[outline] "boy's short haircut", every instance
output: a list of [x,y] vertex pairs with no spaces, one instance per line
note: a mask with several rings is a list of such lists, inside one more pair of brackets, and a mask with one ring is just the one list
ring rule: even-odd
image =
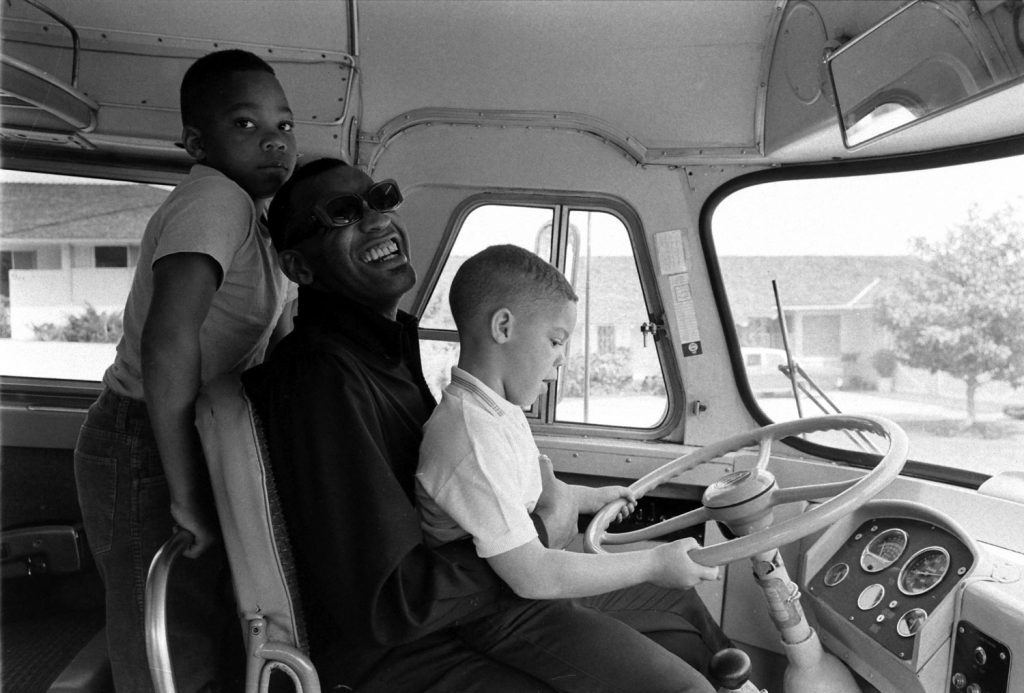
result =
[[302,229],[295,217],[301,214],[303,221],[310,210],[295,210],[292,205],[292,192],[299,183],[321,173],[337,168],[352,166],[343,160],[335,158],[323,157],[312,161],[296,168],[293,174],[275,194],[268,209],[267,224],[274,247],[279,253],[289,247],[289,240],[293,233]]
[[237,48],[210,53],[198,59],[189,67],[184,76],[180,88],[180,107],[183,126],[200,127],[207,114],[206,110],[211,97],[221,91],[220,83],[235,73],[251,71],[261,71],[275,76],[273,68],[261,58],[250,52]]
[[469,327],[472,320],[479,315],[489,315],[500,308],[556,301],[578,302],[578,298],[570,283],[558,269],[534,253],[517,246],[509,244],[490,246],[466,260],[455,274],[449,293],[449,301],[453,317],[460,332]]

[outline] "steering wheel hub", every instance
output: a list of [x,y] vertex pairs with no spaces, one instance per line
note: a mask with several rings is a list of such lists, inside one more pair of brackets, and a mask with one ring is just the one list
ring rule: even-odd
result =
[[773,518],[772,511],[772,494],[777,485],[773,474],[765,470],[754,469],[735,472],[726,475],[709,486],[703,494],[702,503],[712,519],[726,525],[735,536],[743,536],[771,524]]
[[724,476],[707,487],[702,497],[702,504],[709,509],[724,509],[747,503],[769,493],[776,484],[774,475],[765,470],[745,470],[731,473]]

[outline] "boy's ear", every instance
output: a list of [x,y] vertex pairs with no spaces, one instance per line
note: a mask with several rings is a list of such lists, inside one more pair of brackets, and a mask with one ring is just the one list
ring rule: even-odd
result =
[[507,308],[500,308],[491,314],[490,325],[490,335],[493,340],[502,345],[511,339],[514,327],[515,318],[511,311]]
[[301,286],[309,286],[314,280],[315,276],[312,268],[302,252],[295,249],[289,248],[279,253],[279,262],[285,275],[290,279]]
[[202,142],[202,135],[198,128],[194,126],[187,125],[183,127],[182,136],[182,145],[189,155],[194,159],[201,162],[205,157],[205,151]]

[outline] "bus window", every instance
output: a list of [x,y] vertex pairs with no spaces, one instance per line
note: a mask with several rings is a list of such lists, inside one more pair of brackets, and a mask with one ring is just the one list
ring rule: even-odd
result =
[[[732,329],[745,371],[739,379],[764,417],[775,422],[835,412],[874,414],[893,419],[909,433],[911,459],[987,474],[1020,467],[1019,454],[1024,434],[1024,340],[1024,203],[1019,182],[1024,179],[1024,156],[922,170],[808,179],[765,179],[726,195],[713,211],[710,227],[724,290],[734,321]],[[812,441],[859,451],[863,442],[838,434],[816,434]],[[788,357],[793,359],[797,382],[789,380]]]
[[2,295],[0,299],[0,375],[90,381],[99,381],[114,357],[114,351],[120,335],[123,310],[137,261],[139,246],[147,221],[166,197],[170,188],[125,182],[2,171]]
[[451,365],[457,361],[457,338],[448,305],[448,289],[457,269],[466,258],[489,245],[511,243],[530,250],[556,265],[570,280],[579,298],[576,329],[568,344],[566,364],[562,369],[556,389],[532,407],[529,415],[547,423],[586,424],[653,430],[667,417],[668,401],[658,348],[652,339],[645,340],[640,328],[649,317],[627,227],[621,218],[609,211],[558,205],[485,204],[472,209],[466,216],[420,320],[425,336],[423,350],[424,372],[436,396],[448,382]]

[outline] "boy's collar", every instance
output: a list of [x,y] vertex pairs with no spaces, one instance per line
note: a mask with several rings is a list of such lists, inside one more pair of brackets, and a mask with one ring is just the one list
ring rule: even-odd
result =
[[467,371],[456,366],[452,366],[450,386],[470,393],[497,416],[504,416],[517,412],[521,414],[522,409],[504,398],[478,378]]

